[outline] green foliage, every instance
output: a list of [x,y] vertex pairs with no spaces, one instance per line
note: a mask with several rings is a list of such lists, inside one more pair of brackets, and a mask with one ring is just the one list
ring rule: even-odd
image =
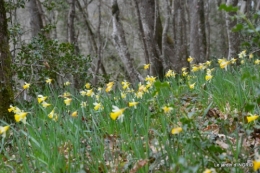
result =
[[49,78],[54,79],[56,82],[59,77],[67,81],[69,76],[72,76],[76,79],[74,80],[79,82],[79,85],[83,85],[82,80],[85,81],[89,76],[87,72],[90,65],[91,59],[88,55],[88,57],[78,55],[75,53],[73,45],[69,43],[60,43],[56,40],[49,39],[42,35],[37,36],[28,44],[23,45],[20,51],[14,61],[13,68],[18,78],[28,82],[40,85],[44,84],[46,79]]

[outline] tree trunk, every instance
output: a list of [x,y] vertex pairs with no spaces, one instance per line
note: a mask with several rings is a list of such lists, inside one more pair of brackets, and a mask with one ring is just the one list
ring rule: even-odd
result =
[[161,50],[161,35],[162,31],[159,29],[163,27],[161,26],[159,14],[155,14],[157,10],[155,3],[155,0],[141,0],[143,1],[138,1],[139,4],[142,23],[142,27],[143,26],[146,43],[147,48],[149,56],[149,61],[151,65],[150,67],[150,71],[151,75],[156,76],[160,77],[158,78],[163,78],[163,70],[162,59],[160,58],[160,54],[161,54],[158,49],[158,46]]
[[139,35],[141,36],[139,36],[144,48],[145,62],[147,64],[149,64],[149,56],[146,44],[145,36],[142,24],[140,11],[137,0],[134,0],[134,3],[136,11],[138,23]]
[[133,64],[133,60],[130,55],[127,44],[125,38],[125,34],[123,28],[123,26],[119,18],[119,9],[118,5],[117,0],[111,0],[112,4],[112,12],[113,28],[112,39],[113,37],[113,42],[124,65],[128,75],[130,76],[131,82],[131,83],[135,84],[144,79],[142,77],[134,67]]
[[5,4],[4,0],[0,0],[0,51],[0,119],[4,119],[10,121],[12,116],[11,115],[8,111],[9,106],[13,103],[13,93],[11,81],[12,76],[11,71],[11,56],[9,48],[8,27],[6,13]]
[[207,45],[206,28],[205,23],[205,19],[204,4],[204,0],[199,0],[198,4],[199,4],[199,32],[200,44],[199,42],[200,48],[200,62],[205,62],[207,58],[206,59]]
[[194,58],[195,62],[193,63],[199,63],[203,61],[200,58],[200,52],[199,29],[199,7],[198,0],[191,0],[190,3],[190,14],[191,18],[190,23],[190,56]]
[[[228,58],[229,60],[237,56],[239,52],[238,53],[239,43],[239,36],[238,32],[232,32],[232,28],[236,26],[237,22],[237,20],[235,19],[231,19],[235,14],[236,16],[236,12],[226,12],[226,24],[228,39]],[[237,6],[238,2],[238,0],[227,0],[227,1],[226,5],[228,6],[232,5],[233,6]]]
[[41,30],[43,27],[43,22],[41,16],[41,14],[38,8],[37,1],[38,0],[30,0],[29,3],[30,19],[31,19],[30,23],[31,27],[31,36],[34,37],[38,35],[41,31]]

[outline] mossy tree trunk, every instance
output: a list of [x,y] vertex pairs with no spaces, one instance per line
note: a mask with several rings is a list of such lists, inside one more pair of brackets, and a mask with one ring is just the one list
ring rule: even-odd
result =
[[9,106],[13,103],[13,92],[11,82],[11,56],[9,48],[8,28],[6,15],[5,4],[4,0],[0,0],[0,119],[9,121],[13,118],[12,117],[8,111]]

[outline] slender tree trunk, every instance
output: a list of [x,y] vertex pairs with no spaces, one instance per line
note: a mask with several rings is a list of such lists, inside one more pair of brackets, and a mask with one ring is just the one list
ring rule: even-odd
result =
[[[239,43],[239,36],[238,32],[232,32],[232,28],[236,26],[237,22],[237,20],[235,19],[231,19],[235,14],[236,16],[236,12],[226,12],[226,25],[228,37],[228,59],[230,60],[232,58],[236,57],[239,52],[238,53]],[[231,6],[229,5],[236,6],[237,6],[238,2],[238,0],[227,0],[227,1],[226,5]]]
[[210,27],[210,21],[209,17],[210,11],[210,5],[209,0],[207,0],[206,3],[205,18],[205,22],[206,20],[205,25],[207,26],[205,26],[207,35],[206,40],[207,44],[206,53],[206,58],[204,59],[209,60],[210,58],[210,43],[211,45],[210,40],[210,34],[211,34],[210,30],[211,32]]
[[8,111],[9,106],[13,103],[13,93],[11,81],[12,76],[11,71],[11,56],[9,48],[8,27],[6,13],[5,4],[4,0],[0,0],[0,51],[0,100],[0,119],[4,119],[10,121],[12,116],[11,115]]
[[131,79],[131,83],[138,83],[138,82],[143,80],[143,78],[142,77],[134,67],[133,64],[133,60],[130,55],[127,44],[125,38],[125,34],[123,28],[123,26],[119,18],[119,12],[120,12],[117,0],[111,0],[112,4],[112,12],[113,28],[112,39],[113,37],[113,42],[124,65],[128,75],[129,75]]
[[135,7],[137,16],[138,24],[140,39],[142,42],[144,48],[145,62],[147,64],[149,64],[149,57],[148,50],[146,44],[145,36],[142,24],[140,11],[137,0],[134,0]]
[[31,27],[31,36],[34,37],[38,35],[41,31],[41,30],[43,27],[43,22],[41,16],[41,14],[38,8],[37,1],[38,0],[30,0],[29,3],[30,19],[31,19],[30,23]]
[[100,68],[101,64],[101,43],[102,45],[101,40],[101,34],[100,30],[101,24],[101,0],[99,0],[98,7],[98,13],[99,17],[98,22],[97,34],[98,38],[98,58],[96,67],[93,81],[93,85],[96,86],[98,78],[97,79],[98,75],[98,72]]
[[159,10],[155,10],[156,8],[155,4],[155,0],[141,0],[143,1],[138,1],[139,5],[142,23],[143,26],[146,43],[147,48],[149,56],[149,61],[151,65],[150,67],[150,71],[151,75],[156,76],[160,77],[158,78],[163,78],[164,71],[162,63],[162,59],[160,57],[161,53],[159,52],[158,47],[161,48],[161,34],[160,27],[162,27],[160,21],[159,14],[155,13]]
[[199,19],[200,17],[199,24],[199,30],[200,46],[200,62],[205,62],[206,58],[207,46],[207,41],[206,32],[205,19],[204,4],[204,0],[199,0],[198,4],[199,6]]
[[76,44],[75,29],[74,25],[75,13],[75,0],[69,0],[69,7],[70,5],[68,16],[68,22],[67,24],[68,28],[67,26],[68,32],[67,30],[68,37],[67,35],[68,39],[68,42],[75,45]]
[[195,59],[195,63],[199,63],[203,61],[200,58],[200,52],[199,29],[199,7],[198,0],[191,0],[190,3],[190,14],[191,18],[190,25],[190,56],[191,56]]

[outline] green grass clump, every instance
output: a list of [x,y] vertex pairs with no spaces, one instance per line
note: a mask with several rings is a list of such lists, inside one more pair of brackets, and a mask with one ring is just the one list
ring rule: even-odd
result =
[[[219,60],[214,67],[210,62],[190,66],[191,72],[184,68],[181,74],[177,75],[172,71],[168,72],[164,81],[160,81],[151,76],[147,76],[145,81],[136,86],[132,86],[125,81],[121,83],[111,82],[103,88],[93,88],[89,85],[83,86],[81,90],[76,90],[68,83],[62,88],[55,88],[54,83],[46,83],[46,89],[40,93],[35,93],[36,97],[28,104],[21,102],[11,106],[9,111],[14,112],[16,123],[10,125],[1,120],[0,134],[2,134],[0,156],[0,172],[80,172],[128,172],[132,173],[137,172],[143,173],[152,172],[201,172],[205,171],[218,172],[245,172],[257,169],[258,159],[258,145],[256,141],[259,129],[258,114],[259,116],[260,90],[259,65],[252,59],[245,56],[240,59],[243,63],[237,67],[235,61]],[[10,127],[8,131],[3,130],[3,126]],[[30,86],[24,88],[33,93]],[[116,84],[117,89],[113,89]],[[254,159],[254,169],[252,161]]]

